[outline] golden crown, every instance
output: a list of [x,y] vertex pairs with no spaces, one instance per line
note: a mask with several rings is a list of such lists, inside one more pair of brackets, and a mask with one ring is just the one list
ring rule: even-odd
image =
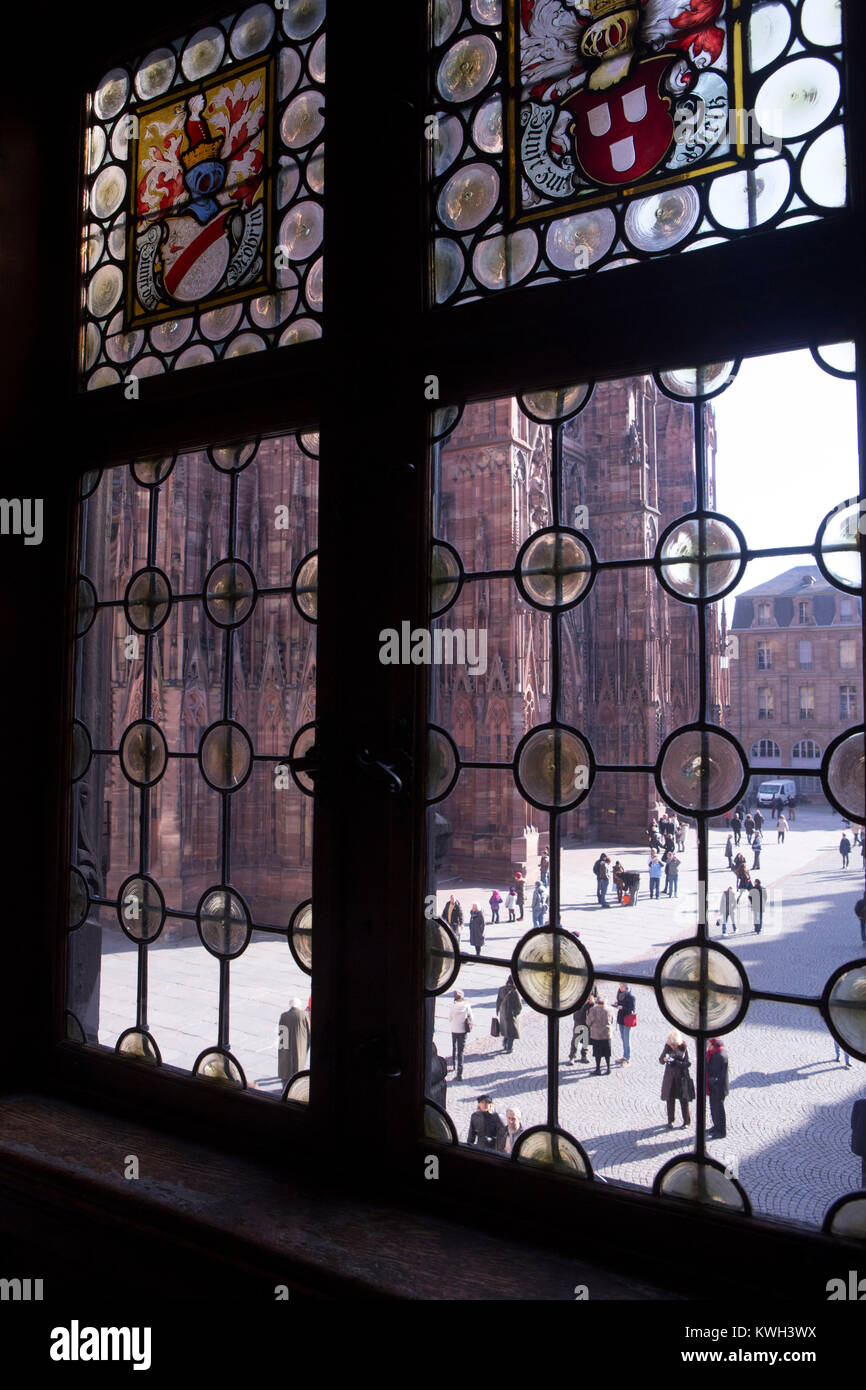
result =
[[183,165],[187,171],[202,162],[218,158],[222,147],[222,137],[211,140],[206,140],[186,151],[181,153],[180,158]]
[[594,22],[608,14],[628,8],[637,8],[633,0],[630,5],[627,0],[584,0],[583,8],[590,12],[590,21]]

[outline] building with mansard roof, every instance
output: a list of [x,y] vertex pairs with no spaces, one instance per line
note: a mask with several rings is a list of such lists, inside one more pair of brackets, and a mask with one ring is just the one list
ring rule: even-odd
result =
[[731,625],[730,726],[756,765],[764,769],[787,768],[800,779],[800,789],[807,794],[819,791],[818,772],[827,745],[854,721],[863,717],[861,601],[831,586],[815,565],[798,565],[736,596]]

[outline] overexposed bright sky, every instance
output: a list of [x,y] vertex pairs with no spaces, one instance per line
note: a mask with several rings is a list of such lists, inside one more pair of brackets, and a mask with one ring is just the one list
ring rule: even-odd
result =
[[[734,383],[714,402],[718,445],[716,471],[717,508],[738,523],[750,547],[760,548],[793,544],[813,545],[821,520],[840,503],[859,494],[858,444],[855,383],[832,376],[819,367],[808,350],[745,360]],[[809,563],[808,556],[754,561],[747,568],[736,593],[744,591],[798,564]],[[729,621],[733,611],[734,594],[726,600]]]

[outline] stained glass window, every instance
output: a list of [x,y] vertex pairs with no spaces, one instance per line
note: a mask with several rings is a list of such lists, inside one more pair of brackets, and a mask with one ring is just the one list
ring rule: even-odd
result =
[[325,67],[324,0],[276,9],[263,2],[108,71],[90,97],[85,158],[85,199],[83,245],[84,298],[80,366],[86,389],[93,389],[221,360],[321,337],[323,294],[324,79]]
[[68,1022],[68,1037],[149,1063],[303,1102],[307,1097],[312,920],[311,897],[316,698],[318,434],[304,433],[171,456],[136,458],[130,466],[86,474],[82,482],[75,657]]
[[435,226],[432,282],[435,303],[454,303],[492,291],[623,265],[678,250],[695,250],[763,228],[792,225],[827,215],[847,202],[840,0],[780,0],[752,5],[730,0],[431,0],[431,116],[427,119]]

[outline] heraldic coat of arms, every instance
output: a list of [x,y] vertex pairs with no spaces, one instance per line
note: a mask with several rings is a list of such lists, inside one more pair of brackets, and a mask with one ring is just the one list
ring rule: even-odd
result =
[[264,187],[267,164],[265,121],[269,70],[261,64],[193,92],[188,92],[140,115],[140,132],[135,149],[135,165],[132,273],[128,296],[131,323],[152,322],[190,310],[193,305],[211,306],[264,289],[267,269],[263,262],[266,210]]
[[581,200],[673,176],[687,177],[708,159],[726,153],[730,107],[725,0],[522,0],[517,28],[522,99],[520,115],[522,172],[527,183],[524,204]]

